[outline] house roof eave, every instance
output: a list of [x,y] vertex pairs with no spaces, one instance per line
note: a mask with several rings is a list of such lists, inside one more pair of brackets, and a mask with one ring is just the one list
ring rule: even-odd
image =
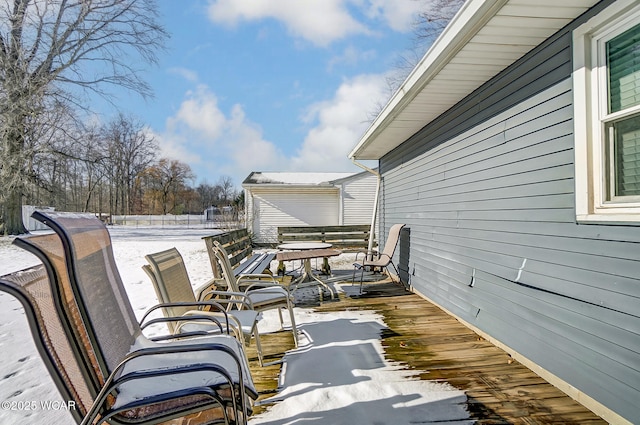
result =
[[392,97],[349,154],[350,159],[365,160],[377,160],[401,144],[418,131],[556,32],[596,4],[600,0],[587,0],[564,2],[553,0],[467,0],[442,33]]

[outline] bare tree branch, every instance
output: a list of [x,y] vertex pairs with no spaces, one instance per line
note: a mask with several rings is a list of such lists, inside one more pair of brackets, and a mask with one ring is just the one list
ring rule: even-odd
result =
[[[140,77],[143,66],[157,63],[157,54],[163,47],[168,35],[158,20],[157,6],[154,0],[0,0],[0,165],[0,224],[5,232],[14,234],[25,231],[21,219],[21,206],[28,182],[33,180],[35,151],[30,143],[35,134],[61,136],[60,129],[55,130],[41,118],[62,105],[82,105],[81,91],[88,90],[109,98],[109,86],[125,87],[146,97],[152,96],[151,87]],[[43,129],[32,128],[38,125],[45,125]]]

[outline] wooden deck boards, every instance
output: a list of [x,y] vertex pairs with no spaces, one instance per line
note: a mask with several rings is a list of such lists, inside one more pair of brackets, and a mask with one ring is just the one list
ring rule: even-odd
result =
[[[482,338],[434,305],[414,294],[404,291],[399,285],[388,282],[367,285],[367,290],[363,296],[354,298],[342,295],[339,301],[327,302],[315,307],[319,311],[339,311],[349,309],[362,309],[376,311],[383,316],[388,329],[382,332],[381,338],[387,359],[397,361],[418,372],[421,379],[435,380],[449,383],[455,387],[465,391],[468,397],[468,409],[472,418],[482,425],[503,424],[606,424],[606,422],[513,359],[506,353]],[[280,365],[259,368],[254,350],[250,347],[248,354],[255,383],[261,395],[259,400],[272,396],[277,390]],[[280,359],[286,350],[294,348],[290,332],[279,332],[262,336],[262,343],[267,362]],[[258,413],[265,407],[257,406],[254,412]]]

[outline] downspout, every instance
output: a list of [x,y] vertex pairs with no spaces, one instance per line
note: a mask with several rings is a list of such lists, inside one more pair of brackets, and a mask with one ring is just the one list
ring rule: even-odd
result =
[[375,234],[375,228],[379,198],[379,194],[381,185],[381,177],[380,173],[360,163],[358,163],[356,159],[352,157],[351,159],[354,164],[359,167],[363,169],[376,176],[377,180],[376,189],[374,199],[372,215],[371,219],[370,232],[370,236],[368,246],[368,251],[371,252],[373,248],[373,242]]

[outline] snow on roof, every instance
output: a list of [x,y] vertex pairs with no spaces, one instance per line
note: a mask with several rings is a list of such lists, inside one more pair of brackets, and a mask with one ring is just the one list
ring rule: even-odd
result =
[[330,185],[332,181],[348,177],[358,173],[326,173],[304,172],[253,172],[244,180],[243,185],[269,184],[278,185]]

